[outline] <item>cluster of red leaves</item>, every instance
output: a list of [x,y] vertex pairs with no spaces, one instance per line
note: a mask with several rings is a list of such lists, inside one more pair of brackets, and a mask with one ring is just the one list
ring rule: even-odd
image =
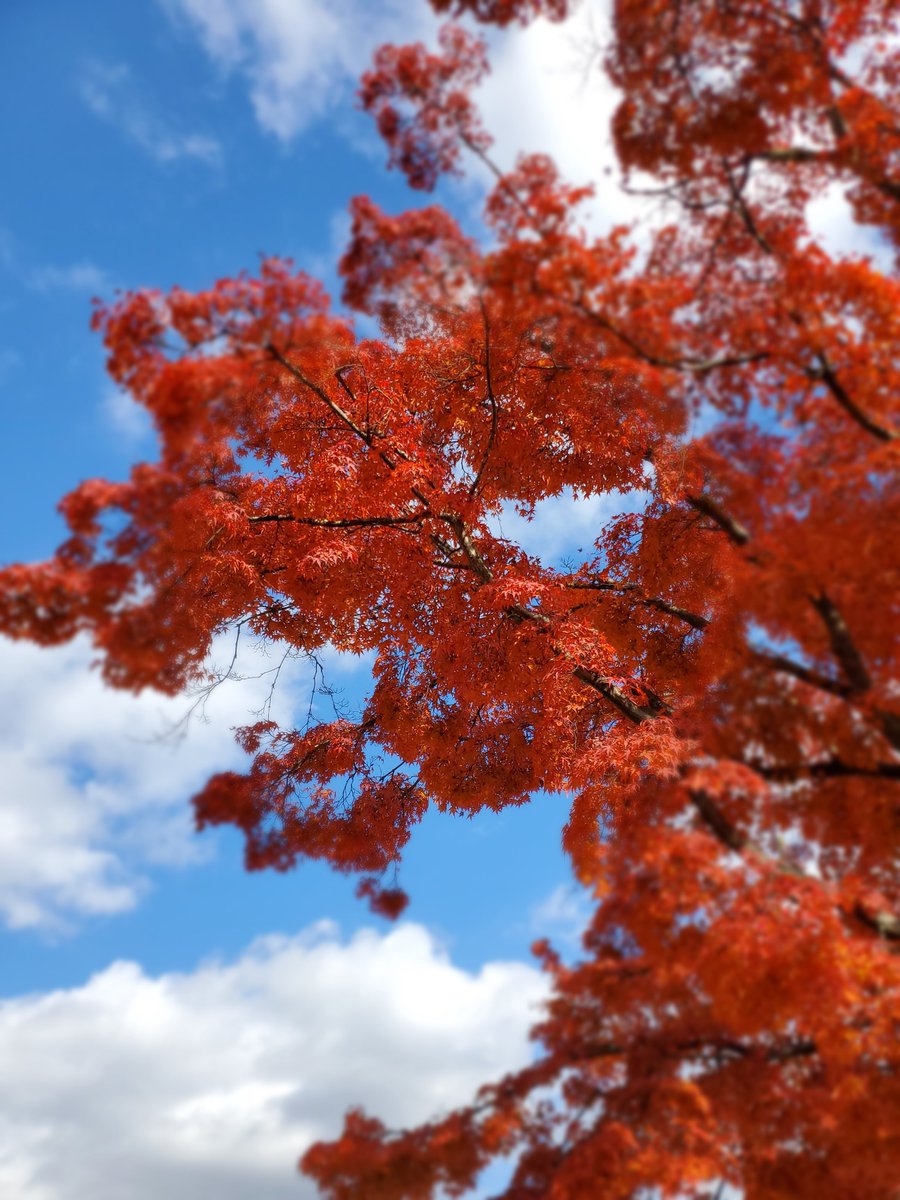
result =
[[505,26],[517,21],[524,24],[540,15],[554,21],[564,19],[573,8],[573,0],[431,0],[432,7],[438,13],[453,17],[470,15],[482,22]]
[[[199,675],[213,635],[236,625],[310,655],[327,646],[376,656],[371,694],[358,716],[286,731],[262,723],[241,734],[250,769],[215,777],[195,800],[200,823],[233,822],[246,832],[249,865],[287,868],[301,855],[366,875],[359,890],[385,916],[402,911],[404,893],[383,883],[428,804],[463,813],[524,803],[537,788],[571,794],[564,845],[598,902],[581,965],[566,969],[544,948],[554,987],[535,1063],[443,1121],[398,1135],[356,1112],[338,1142],[311,1149],[303,1164],[331,1200],[417,1200],[465,1191],[494,1156],[517,1156],[505,1199],[711,1195],[726,1180],[751,1200],[894,1199],[900,1163],[898,791],[900,780],[900,554],[900,287],[867,259],[830,254],[813,240],[804,211],[809,198],[843,182],[858,215],[897,235],[894,3],[871,0],[667,4],[619,0],[609,68],[625,94],[615,126],[624,165],[655,172],[680,211],[639,254],[627,230],[589,237],[578,214],[590,191],[564,183],[546,157],[523,158],[486,200],[496,243],[482,250],[435,206],[394,217],[358,199],[343,269],[346,302],[381,321],[382,339],[359,341],[313,282],[281,261],[199,293],[133,294],[98,312],[114,378],[150,411],[160,437],[160,461],[136,467],[128,483],[86,482],[62,503],[72,535],[51,561],[0,573],[0,630],[48,643],[90,630],[113,684],[175,690]],[[484,68],[480,48],[451,30],[434,56],[420,47],[384,49],[363,91],[397,161],[419,187],[486,146],[469,93]],[[498,532],[497,514],[564,494],[648,493],[644,512],[607,523],[581,565],[562,570],[536,560]],[[479,6],[498,22],[530,6]]]
[[457,26],[447,25],[440,30],[440,54],[431,54],[422,44],[382,47],[376,52],[373,68],[363,76],[359,93],[363,108],[374,116],[380,133],[390,150],[390,165],[400,167],[412,188],[430,190],[441,173],[457,171],[462,147],[484,151],[491,141],[481,126],[476,109],[468,93],[481,79],[487,69],[486,44]]
[[752,167],[766,164],[772,183],[799,205],[829,183],[843,183],[859,221],[876,224],[900,246],[900,120],[900,58],[896,53],[898,0],[756,0],[725,4],[712,0],[670,4],[664,0],[616,0],[614,8],[615,38],[606,61],[611,77],[626,93],[614,122],[620,156],[626,165],[648,171],[702,203],[714,187],[736,183]]
[[616,883],[585,937],[588,960],[567,968],[544,946],[537,947],[553,980],[553,997],[537,1030],[543,1053],[533,1065],[484,1089],[473,1106],[439,1122],[397,1136],[361,1114],[350,1114],[341,1141],[312,1147],[302,1165],[332,1200],[408,1200],[467,1192],[492,1157],[519,1154],[504,1198],[551,1196],[556,1200],[641,1196],[654,1189],[664,1196],[706,1196],[723,1179],[752,1197],[877,1197],[894,1195],[900,1140],[896,1118],[900,1089],[894,1051],[900,973],[876,942],[853,939],[815,881],[745,869],[742,873],[711,860],[704,835],[645,828],[632,840],[611,845],[607,869]]

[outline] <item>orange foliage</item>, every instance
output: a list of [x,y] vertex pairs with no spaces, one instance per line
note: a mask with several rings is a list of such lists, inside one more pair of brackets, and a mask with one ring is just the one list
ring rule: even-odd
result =
[[[523,158],[486,200],[494,244],[479,248],[436,206],[393,217],[358,198],[343,271],[347,304],[380,320],[383,337],[361,341],[311,280],[280,261],[197,294],[135,292],[96,312],[114,379],[151,413],[161,454],[119,485],[89,480],[62,502],[72,535],[52,561],[0,573],[0,630],[48,644],[90,630],[111,684],[176,690],[199,676],[213,635],[236,624],[311,655],[326,646],[375,656],[373,689],[359,717],[289,731],[264,722],[240,734],[252,767],[214,777],[195,800],[199,823],[235,823],[246,832],[249,865],[285,868],[304,855],[367,874],[359,889],[386,916],[402,911],[403,892],[381,884],[428,805],[463,813],[524,803],[537,788],[572,794],[564,845],[598,902],[581,963],[569,968],[538,946],[554,984],[533,1066],[485,1089],[469,1109],[400,1135],[355,1112],[338,1142],[313,1147],[302,1164],[330,1200],[414,1200],[466,1191],[492,1157],[517,1156],[504,1200],[710,1196],[726,1180],[750,1200],[892,1200],[900,1177],[900,891],[896,870],[900,768],[900,676],[896,633],[900,587],[900,287],[868,258],[828,253],[810,234],[806,204],[840,183],[857,217],[900,246],[900,127],[896,0],[618,0],[608,68],[624,94],[614,127],[624,167],[654,173],[678,215],[640,255],[627,229],[590,237],[578,213],[590,190],[567,185],[546,157]],[[469,92],[485,68],[482,45],[451,27],[434,55],[421,47],[383,48],[361,94],[415,188],[489,147]],[[495,518],[505,503],[526,511],[569,488],[581,496],[648,491],[645,511],[608,524],[581,565],[554,569],[498,534]],[[504,24],[564,4],[436,2]]]

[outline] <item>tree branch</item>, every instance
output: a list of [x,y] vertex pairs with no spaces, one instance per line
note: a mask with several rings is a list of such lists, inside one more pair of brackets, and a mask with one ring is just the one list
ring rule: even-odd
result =
[[499,416],[499,407],[493,390],[490,327],[483,297],[480,297],[480,305],[484,330],[485,344],[485,374],[487,395],[491,411],[491,418],[489,434],[480,464],[474,480],[469,490],[470,497],[476,494],[495,442],[497,432]]
[[876,913],[869,912],[861,903],[854,906],[853,915],[859,920],[882,937],[889,940],[900,940],[900,918],[886,911],[880,911]]
[[841,698],[846,698],[851,691],[846,684],[795,662],[785,656],[756,651],[753,656],[753,661],[771,670],[788,674],[811,686]]
[[820,367],[809,372],[810,377],[822,381],[847,414],[859,425],[873,436],[884,442],[892,442],[900,436],[898,432],[878,423],[856,404],[838,378],[836,372],[824,354],[820,352],[815,355]]
[[744,547],[750,540],[750,534],[746,528],[727,513],[717,501],[707,494],[703,493],[699,495],[690,495],[686,497],[688,504],[696,510],[709,517],[725,532],[736,545]]
[[333,519],[302,517],[289,514],[264,514],[247,518],[249,524],[278,523],[293,523],[308,526],[339,529],[393,526],[418,523],[429,514],[429,510],[424,508],[417,512],[405,515],[376,517]]
[[735,180],[731,170],[727,163],[723,161],[722,166],[734,207],[738,213],[748,233],[766,255],[771,255],[775,253],[772,246],[758,228],[743,194],[743,188],[746,184],[749,172],[749,163],[745,164],[744,177],[740,185]]
[[689,789],[689,798],[703,821],[721,843],[732,852],[741,853],[749,846],[749,839],[729,820],[707,792],[701,789]]
[[[306,376],[297,365],[286,358],[273,344],[269,343],[266,348],[271,355],[293,376],[316,395],[332,412],[338,419],[368,446],[372,445],[371,435],[362,430],[348,413],[320,386]],[[393,470],[394,464],[388,461],[388,466]],[[339,382],[347,389],[339,376]]]
[[640,724],[646,721],[655,719],[663,715],[671,715],[673,708],[649,688],[642,688],[647,698],[647,703],[643,705],[637,703],[627,696],[621,688],[610,680],[583,666],[578,666],[573,671],[574,677],[602,695],[624,716],[634,724]]
[[[783,855],[777,857],[770,855],[739,830],[725,815],[708,793],[700,789],[690,789],[689,794],[692,803],[707,826],[720,842],[730,851],[741,854],[749,851],[769,864],[780,872],[802,878],[810,878],[805,872]],[[885,939],[900,940],[900,918],[888,911],[870,912],[860,902],[853,908],[853,916]]]
[[821,778],[878,778],[888,780],[900,780],[900,763],[881,762],[869,767],[858,767],[836,758],[831,758],[812,763],[788,766],[769,766],[753,761],[748,761],[746,765],[762,777],[777,783],[791,783],[808,777]]
[[840,612],[825,592],[809,599],[811,603],[823,620],[828,631],[832,651],[840,664],[848,683],[851,694],[866,692],[872,687],[872,680],[861,655]]
[[[701,631],[709,626],[709,619],[673,604],[660,597],[638,597],[637,603],[658,610],[685,622],[694,628]],[[637,584],[628,582],[619,583],[599,578],[595,579],[573,579],[567,586],[574,589],[604,591],[625,594],[639,590]]]
[[719,358],[698,359],[687,357],[667,358],[656,355],[649,351],[627,333],[601,314],[596,312],[581,301],[575,301],[571,305],[585,317],[617,338],[639,358],[651,365],[660,368],[696,374],[706,374],[717,369],[744,365],[769,359],[770,355],[766,350],[744,355],[730,355]]

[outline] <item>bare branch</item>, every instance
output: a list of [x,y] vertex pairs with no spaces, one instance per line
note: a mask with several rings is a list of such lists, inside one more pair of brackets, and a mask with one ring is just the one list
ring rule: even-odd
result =
[[[313,392],[332,412],[341,421],[368,446],[372,445],[371,436],[362,430],[353,419],[323,388],[307,377],[297,365],[286,358],[273,344],[269,343],[266,348],[271,355],[293,376],[307,388]],[[339,381],[347,391],[346,386],[338,374]],[[393,468],[392,463],[387,464]]]
[[743,194],[743,189],[749,175],[749,163],[745,164],[742,181],[739,185],[735,180],[731,168],[723,161],[722,166],[734,207],[749,234],[765,254],[770,255],[774,254],[773,247],[764,236],[758,227]]
[[484,583],[492,582],[493,575],[482,557],[461,518],[453,513],[441,513],[440,517],[453,531],[459,541],[459,545],[473,570]]
[[728,849],[740,854],[748,847],[749,839],[725,815],[709,794],[701,789],[691,789],[689,793],[690,799],[700,816],[719,841]]
[[900,917],[885,911],[881,911],[877,913],[871,913],[858,903],[852,912],[855,917],[882,937],[889,940],[900,940]]
[[761,351],[744,355],[729,355],[717,358],[700,359],[688,357],[665,358],[654,354],[603,315],[593,310],[582,302],[574,302],[572,306],[593,323],[612,334],[632,351],[637,357],[653,366],[700,375],[709,373],[717,369],[740,366],[766,360],[770,357],[769,351]]
[[876,778],[888,780],[900,780],[900,762],[881,762],[869,767],[857,766],[837,758],[830,758],[815,762],[793,765],[767,765],[749,760],[746,765],[762,777],[777,783],[788,783],[810,778]]

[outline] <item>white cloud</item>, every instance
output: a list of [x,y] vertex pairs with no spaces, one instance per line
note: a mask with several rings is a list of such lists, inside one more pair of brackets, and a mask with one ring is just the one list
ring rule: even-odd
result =
[[339,101],[348,97],[377,44],[394,40],[407,41],[422,37],[434,25],[424,4],[410,5],[408,0],[394,0],[369,5],[360,0],[159,0],[171,18],[195,32],[208,56],[226,73],[237,71],[245,79],[256,118],[262,129],[287,142]]
[[523,963],[489,963],[474,975],[455,967],[423,928],[406,924],[381,937],[367,930],[346,943],[326,923],[297,937],[261,939],[233,964],[210,963],[191,973],[147,977],[135,963],[117,962],[77,988],[0,1002],[0,1191],[21,1200],[184,1200],[215,1196],[219,1200],[311,1200],[315,1190],[295,1175],[296,1159],[313,1140],[336,1136],[346,1107],[360,1103],[392,1127],[415,1123],[469,1100],[479,1084],[528,1062],[527,1034],[547,987],[539,972]]
[[102,292],[110,290],[112,285],[107,272],[93,263],[85,261],[65,266],[47,265],[35,268],[28,274],[28,284],[35,290],[43,292],[56,290],[83,291],[98,295]]
[[[212,772],[240,764],[243,758],[233,742],[232,727],[252,722],[266,701],[281,653],[268,656],[247,646],[236,667],[248,679],[224,683],[210,696],[182,738],[171,734],[190,702],[145,691],[137,695],[109,690],[89,667],[94,655],[85,639],[51,650],[0,639],[0,709],[5,715],[0,737],[0,914],[11,927],[58,926],[74,916],[122,911],[133,906],[146,886],[149,865],[188,863],[209,852],[211,841],[195,837],[188,798]],[[306,693],[309,673],[303,664],[291,660],[280,675],[271,710],[274,719],[290,723],[292,706]],[[213,658],[225,668],[231,656],[231,645],[222,643]]]
[[602,69],[601,58],[609,32],[609,0],[583,0],[566,22],[556,23],[540,18],[523,30],[508,31],[496,40],[491,57],[492,70],[477,96],[487,130],[496,138],[492,154],[501,169],[510,169],[519,153],[546,153],[554,159],[564,178],[575,184],[596,183],[598,193],[589,206],[594,219],[589,223],[598,230],[633,220],[645,206],[619,189],[621,175],[610,135],[610,121],[620,96]]
[[550,566],[558,566],[561,560],[591,557],[593,544],[611,518],[622,513],[640,511],[649,496],[644,492],[623,493],[616,491],[600,495],[576,497],[569,488],[557,495],[538,502],[531,517],[522,516],[511,503],[505,504],[500,515],[489,520],[492,532],[519,545],[525,552]]
[[221,166],[222,148],[217,139],[195,132],[183,132],[175,129],[142,101],[136,93],[127,67],[120,64],[114,65],[92,62],[82,73],[79,83],[79,90],[82,100],[94,115],[119,129],[130,140],[158,163],[167,163],[182,159],[193,159],[212,167]]
[[536,936],[550,939],[558,950],[562,944],[564,948],[576,950],[580,947],[582,937],[594,912],[588,891],[573,883],[562,883],[542,900],[532,907],[530,914],[532,929]]
[[142,441],[153,433],[152,421],[147,410],[133,399],[129,392],[119,388],[111,388],[104,397],[102,403],[102,413],[107,422],[125,443],[132,446]]
[[890,277],[893,269],[894,249],[879,229],[858,223],[847,200],[845,185],[835,181],[807,206],[806,217],[811,232],[819,244],[832,256],[839,257],[850,254],[870,257],[875,268]]
[[[387,0],[369,5],[357,0],[159,0],[174,22],[194,32],[209,57],[225,72],[237,71],[245,78],[259,125],[287,141],[339,100],[345,99],[378,45],[391,41],[432,40],[437,24],[424,4],[412,6],[405,0]],[[594,178],[602,166],[613,162],[606,127],[617,97],[599,67],[597,51],[606,35],[609,0],[585,0],[566,23],[537,20],[526,31],[514,27],[496,39],[491,76],[480,94],[489,128],[498,136],[499,149],[511,162],[518,150],[540,150],[553,154],[573,178]]]
[[[411,5],[408,0],[386,0],[368,4],[360,0],[158,0],[175,24],[193,33],[213,61],[227,74],[237,73],[245,80],[258,124],[286,143],[351,96],[376,47],[386,42],[434,41],[437,22],[426,4]],[[551,153],[565,176],[577,183],[601,181],[590,225],[599,229],[630,219],[647,208],[618,188],[619,173],[609,134],[609,121],[619,96],[600,67],[601,50],[608,36],[609,0],[584,0],[565,23],[537,20],[524,30],[514,26],[498,35],[482,26],[477,28],[492,41],[491,72],[477,96],[488,129],[497,138],[492,154],[502,168],[511,168],[519,152]],[[481,190],[494,181],[476,160],[465,164]],[[378,144],[373,127],[370,140],[359,143],[356,129],[338,124],[363,152]]]
[[113,281],[107,271],[88,260],[63,265],[55,264],[31,265],[27,263],[17,239],[9,230],[0,228],[0,265],[18,282],[31,290],[40,292],[63,291],[87,292],[95,295],[113,289]]

